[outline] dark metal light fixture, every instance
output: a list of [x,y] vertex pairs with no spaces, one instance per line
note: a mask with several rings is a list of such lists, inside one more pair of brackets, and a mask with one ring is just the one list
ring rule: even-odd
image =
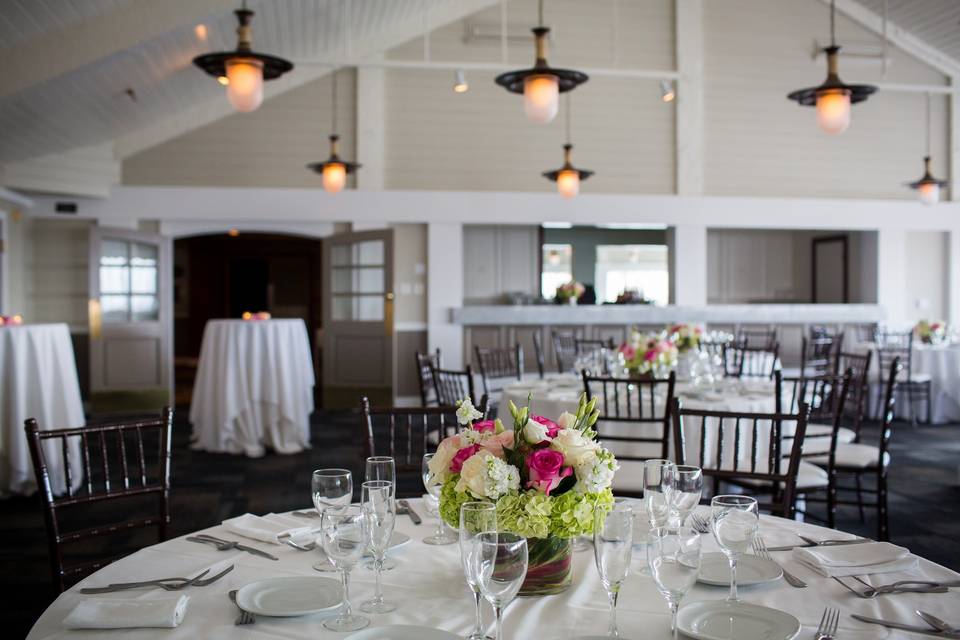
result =
[[941,189],[947,186],[949,182],[933,177],[931,170],[930,141],[930,102],[931,98],[929,92],[926,95],[926,154],[924,158],[924,175],[918,180],[908,183],[907,186],[917,191],[919,199],[922,203],[929,206],[935,204],[939,201]]
[[250,23],[254,13],[246,8],[246,0],[244,0],[241,9],[235,11],[239,23],[237,47],[235,51],[217,52],[201,55],[193,59],[194,64],[227,87],[227,96],[234,108],[242,112],[250,112],[256,110],[263,101],[263,81],[274,79],[293,69],[293,64],[285,59],[253,51],[252,46],[252,30]]
[[850,121],[850,109],[852,104],[864,101],[872,94],[877,91],[877,87],[872,85],[849,85],[840,80],[838,73],[838,54],[841,47],[836,45],[835,30],[835,0],[831,0],[830,17],[831,45],[823,49],[827,57],[828,75],[822,84],[816,87],[801,89],[788,94],[788,99],[796,101],[802,106],[816,106],[818,126],[828,134],[840,134],[848,128]]
[[334,71],[332,77],[332,132],[329,137],[330,145],[330,155],[325,161],[308,164],[307,168],[322,175],[323,187],[327,193],[336,193],[342,190],[345,185],[347,175],[355,173],[362,165],[358,163],[343,160],[339,156],[339,137],[337,133],[337,111],[338,107],[337,92],[337,84],[338,72]]
[[535,65],[531,68],[507,72],[496,77],[495,82],[512,93],[520,93],[524,95],[524,109],[529,120],[539,123],[548,123],[554,119],[559,109],[559,93],[570,91],[590,78],[580,71],[550,67],[546,60],[546,39],[550,29],[543,26],[543,0],[539,0],[538,13],[540,25],[532,29],[535,38],[536,56]]
[[557,184],[558,193],[566,199],[571,199],[579,193],[580,182],[587,179],[595,173],[593,171],[574,167],[571,161],[571,154],[573,147],[570,141],[570,122],[571,116],[570,101],[568,95],[566,113],[566,142],[563,146],[564,152],[564,164],[560,169],[544,172],[543,176]]

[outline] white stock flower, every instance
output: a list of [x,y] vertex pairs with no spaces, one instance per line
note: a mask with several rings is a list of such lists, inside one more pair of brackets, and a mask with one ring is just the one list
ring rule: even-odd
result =
[[464,398],[458,405],[456,413],[458,423],[465,426],[470,424],[475,420],[482,418],[483,414],[476,409],[469,398]]
[[551,443],[551,448],[558,451],[564,455],[564,466],[576,466],[586,462],[595,456],[600,447],[598,443],[584,436],[580,431],[572,429],[561,429]]
[[575,425],[577,419],[575,415],[568,412],[562,412],[557,421],[558,425],[563,429],[572,429]]
[[430,473],[429,482],[431,485],[438,484],[443,484],[451,475],[449,470],[450,464],[454,457],[461,447],[460,436],[452,436],[441,441],[436,452],[429,462],[428,466]]
[[612,454],[604,451],[601,455],[593,457],[574,467],[575,474],[578,481],[575,489],[582,493],[597,493],[611,486],[613,478],[619,466]]
[[475,497],[480,499],[487,498],[495,500],[508,493],[519,489],[520,478],[518,470],[495,456],[487,450],[481,450],[464,462],[456,488],[458,492],[467,491]]
[[526,424],[523,429],[523,435],[525,440],[530,444],[534,445],[549,439],[547,435],[547,427],[544,425],[531,419]]

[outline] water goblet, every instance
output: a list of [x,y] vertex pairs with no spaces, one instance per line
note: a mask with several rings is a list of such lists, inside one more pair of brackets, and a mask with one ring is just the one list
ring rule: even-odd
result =
[[[352,473],[348,470],[336,468],[317,469],[312,473],[311,488],[311,495],[314,506],[321,518],[327,509],[338,509],[351,504],[353,493]],[[331,572],[336,570],[329,561],[323,560],[314,564],[313,568],[318,571],[325,572]]]
[[677,638],[677,613],[680,602],[696,581],[701,563],[701,537],[695,530],[685,527],[680,527],[673,530],[662,528],[654,530],[648,552],[648,564],[658,590],[667,601],[671,614],[671,633]]
[[673,462],[663,459],[652,459],[644,462],[643,478],[644,486],[644,497],[647,510],[651,521],[651,525],[655,528],[666,526],[668,522],[670,513],[670,500],[675,466]]
[[649,576],[650,572],[647,559],[648,548],[651,540],[652,532],[657,530],[651,526],[650,517],[646,509],[645,499],[633,500],[633,531],[632,538],[633,542],[634,560],[638,558],[642,561],[639,568],[635,570],[642,575]]
[[699,503],[702,494],[703,480],[702,469],[696,466],[686,465],[675,465],[673,472],[673,480],[670,494],[671,526],[683,527],[686,519]]
[[369,625],[370,620],[364,616],[353,615],[349,599],[349,573],[362,557],[370,543],[370,535],[367,518],[361,507],[347,506],[341,508],[325,510],[321,518],[321,541],[323,549],[334,566],[340,571],[343,591],[343,601],[338,617],[323,621],[323,626],[329,630],[342,632],[359,630]]
[[424,543],[434,545],[444,545],[456,543],[458,538],[446,530],[443,519],[439,511],[439,503],[442,485],[434,481],[428,465],[435,454],[428,453],[423,456],[422,463],[422,473],[423,483],[427,493],[425,505],[430,515],[436,515],[438,522],[435,534],[424,539]]
[[594,526],[594,547],[595,561],[603,584],[607,592],[610,608],[608,635],[614,637],[619,636],[616,618],[616,606],[621,585],[626,578],[631,564],[633,545],[633,510],[628,503],[618,500],[611,511],[605,514],[601,512],[597,513]]
[[516,596],[526,576],[528,561],[527,539],[511,533],[483,532],[479,536],[479,549],[476,556],[474,569],[480,591],[493,608],[496,616],[495,636],[496,640],[503,640],[502,625],[502,615],[504,610]]
[[478,566],[476,561],[479,548],[481,534],[497,532],[496,508],[495,504],[486,502],[468,502],[461,505],[460,514],[459,539],[462,565],[467,584],[474,596],[476,609],[476,620],[474,629],[466,640],[489,640],[483,631],[481,608],[481,600],[482,596],[479,585],[479,579],[475,572]]
[[740,555],[748,551],[751,547],[759,525],[758,504],[754,498],[742,495],[721,495],[713,497],[711,502],[712,516],[712,528],[714,536],[723,553],[727,556],[731,571],[730,591],[727,601],[733,603],[739,602],[737,590],[737,562]]
[[[388,481],[392,483],[392,489],[395,498],[396,479],[395,462],[394,457],[388,456],[371,456],[366,459],[365,466],[365,481]],[[388,571],[393,570],[396,566],[396,562],[387,557],[382,564],[381,571]],[[370,569],[374,569],[374,561],[370,560],[364,564],[364,568]]]
[[368,613],[386,613],[397,609],[395,604],[385,601],[383,597],[381,576],[387,551],[396,521],[396,513],[393,482],[384,480],[366,481],[361,485],[361,505],[369,533],[370,542],[369,547],[373,557],[375,576],[375,589],[374,598],[361,604],[360,609]]

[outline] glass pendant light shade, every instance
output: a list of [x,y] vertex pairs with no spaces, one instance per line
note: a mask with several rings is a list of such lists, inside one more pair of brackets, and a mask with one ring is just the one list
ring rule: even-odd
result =
[[532,75],[524,79],[524,107],[526,115],[532,122],[543,124],[551,122],[557,115],[559,108],[559,82],[557,77],[552,75]]
[[244,112],[251,112],[255,110],[261,105],[263,98],[263,62],[252,58],[232,58],[225,62],[227,82],[227,95],[230,102],[237,111]]
[[557,179],[557,186],[558,192],[564,199],[572,199],[579,194],[580,179],[579,172],[572,169],[565,169],[558,172]]
[[938,203],[940,198],[940,185],[935,182],[929,182],[920,185],[917,189],[920,202],[925,205],[930,206]]
[[827,89],[817,93],[816,98],[816,107],[817,122],[820,129],[826,133],[836,135],[844,132],[850,126],[851,103],[849,91],[844,89]]
[[345,185],[346,179],[346,169],[343,163],[337,162],[330,162],[325,165],[322,170],[322,179],[323,187],[326,192],[331,194],[340,192]]

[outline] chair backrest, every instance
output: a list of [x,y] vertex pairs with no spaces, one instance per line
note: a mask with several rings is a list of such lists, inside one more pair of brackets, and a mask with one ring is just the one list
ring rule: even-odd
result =
[[809,338],[802,337],[801,355],[802,359],[801,368],[801,375],[805,376],[827,374],[835,371],[836,357],[842,338],[842,333],[839,338],[828,335],[813,335]]
[[577,358],[576,338],[573,333],[568,333],[552,331],[552,339],[554,347],[554,351],[558,372],[563,373],[573,370]]
[[905,370],[905,379],[909,382],[912,377],[912,348],[914,335],[912,330],[903,332],[878,331],[876,340],[878,360],[878,379],[881,384],[888,382],[886,377],[892,369],[892,365],[895,360],[899,360],[901,368]]
[[876,341],[878,326],[875,324],[860,324],[856,326],[857,339],[861,343],[872,343]]
[[778,365],[779,343],[775,342],[769,347],[753,347],[744,342],[739,342],[732,345],[725,345],[723,349],[723,360],[726,377],[772,379]]
[[[587,399],[598,398],[597,409],[601,412],[597,424],[598,437],[605,443],[618,443],[608,447],[621,460],[641,460],[669,457],[670,417],[676,381],[675,372],[671,371],[666,379],[630,379],[596,376],[584,371],[582,377]],[[645,444],[657,445],[659,449],[649,455],[644,455]]]
[[868,378],[872,357],[872,351],[861,353],[851,353],[840,351],[836,359],[836,366],[838,371],[849,371],[851,375],[850,389],[845,408],[846,414],[852,417],[850,427],[855,433],[858,440],[862,423],[867,410],[867,400],[869,396],[869,385]]
[[[168,406],[155,418],[65,429],[41,430],[35,418],[25,421],[25,430],[44,513],[53,583],[59,591],[125,554],[83,562],[64,562],[64,546],[104,536],[115,536],[146,527],[156,527],[160,542],[166,539],[169,514],[172,410]],[[50,467],[58,458],[64,469],[65,492],[56,496],[51,483]],[[149,515],[128,517],[135,498],[156,499],[156,505],[149,508]],[[90,526],[94,505],[116,503],[115,509],[96,509],[94,526],[75,527],[79,520]]]
[[[833,466],[838,438],[851,385],[852,371],[848,370],[842,375],[829,374],[803,377],[792,377],[782,376],[780,371],[775,372],[775,400],[777,413],[799,413],[801,404],[808,406],[808,418],[810,422],[831,426],[830,431],[814,433],[808,428],[805,437],[806,446],[817,440],[826,441],[822,446],[807,446],[804,457],[816,457],[828,452],[830,468]],[[786,407],[782,401],[788,398]],[[785,437],[786,442],[792,439]]]
[[437,399],[431,367],[442,367],[440,351],[438,348],[434,353],[425,353],[417,352],[415,355],[421,401],[421,406],[429,406],[439,404]]
[[470,365],[466,366],[465,370],[454,370],[444,369],[431,365],[431,372],[439,406],[444,407],[453,406],[465,397],[469,397],[475,406],[478,402],[474,389],[474,378],[473,371]]
[[539,377],[542,379],[545,375],[545,361],[540,330],[538,329],[532,333],[536,361]]
[[896,390],[897,380],[903,369],[901,361],[895,358],[891,363],[885,386],[883,410],[881,416],[881,423],[878,464],[878,468],[882,474],[886,474],[886,468],[883,463],[889,448],[892,432],[892,427],[896,398]]
[[698,341],[697,346],[698,350],[708,355],[712,358],[719,357],[722,362],[724,355],[724,349],[728,347],[732,344],[732,338],[728,337],[719,340],[716,335],[706,334]]
[[484,393],[489,395],[492,390],[491,380],[510,378],[522,380],[523,364],[523,351],[519,343],[512,347],[494,348],[483,348],[475,346],[476,361],[479,366]]
[[613,349],[615,346],[612,339],[602,340],[604,339],[587,339],[575,338],[574,341],[576,355],[588,354],[605,349]]
[[750,348],[761,348],[771,350],[777,341],[777,330],[775,326],[770,326],[766,327],[739,327],[736,334],[736,342]]
[[[728,412],[712,410],[684,409],[680,400],[675,398],[672,414],[676,464],[694,464],[702,468],[704,476],[713,478],[715,482],[749,483],[767,490],[770,495],[770,500],[759,502],[760,508],[786,518],[792,518],[795,512],[796,483],[807,422],[807,406],[801,405],[797,414]],[[699,422],[699,451],[696,456],[687,456],[687,440]],[[783,449],[784,422],[794,425],[789,457],[784,460]],[[685,431],[690,424],[690,432]]]

